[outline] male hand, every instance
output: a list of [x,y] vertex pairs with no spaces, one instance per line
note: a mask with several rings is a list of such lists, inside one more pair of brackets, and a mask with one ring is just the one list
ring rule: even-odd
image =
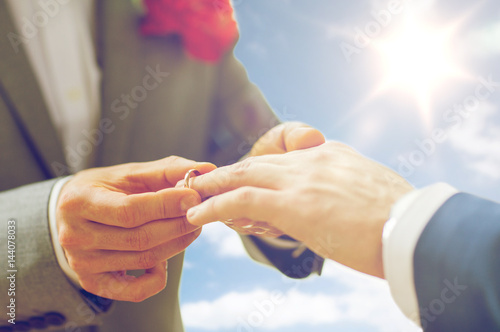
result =
[[362,156],[346,145],[331,142],[311,149],[295,151],[282,155],[271,155],[250,158],[239,163],[217,169],[207,174],[194,178],[191,186],[203,196],[209,193],[214,196],[188,211],[187,218],[193,225],[200,226],[217,220],[234,219],[256,220],[263,221],[302,242],[309,248],[321,256],[329,258],[359,271],[383,278],[382,251],[382,229],[389,216],[392,205],[402,196],[413,189],[411,185],[391,170]]
[[[319,146],[325,142],[323,134],[318,130],[300,122],[285,122],[274,127],[264,134],[253,146],[248,156],[250,157],[273,154],[282,154],[287,152]],[[264,237],[279,237],[284,233],[266,222],[250,220],[243,217],[239,219],[234,219],[225,223],[231,228],[241,234],[250,235],[254,235]]]
[[[199,196],[193,189],[173,188],[189,169],[195,168],[202,174],[213,170],[216,166],[206,163],[198,163],[178,157],[170,157],[153,162],[125,164],[111,167],[90,169],[77,173],[63,188],[58,199],[56,216],[59,241],[65,252],[69,265],[76,273],[82,287],[89,292],[104,297],[117,300],[139,302],[161,291],[166,286],[166,265],[169,258],[183,251],[201,232],[200,227],[191,225],[185,220],[185,212],[191,207],[202,202]],[[145,273],[138,277],[126,275],[126,271],[145,269]]]

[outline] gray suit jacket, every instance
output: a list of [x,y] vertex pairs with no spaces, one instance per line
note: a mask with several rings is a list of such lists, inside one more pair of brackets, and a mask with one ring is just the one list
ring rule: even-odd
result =
[[[175,155],[201,161],[211,161],[219,165],[234,162],[246,153],[258,136],[279,122],[256,87],[249,82],[244,69],[231,52],[216,65],[207,65],[185,57],[180,41],[174,37],[143,37],[138,32],[139,16],[129,1],[117,0],[97,1],[96,16],[98,61],[102,71],[102,121],[114,128],[102,134],[102,141],[94,145],[94,166],[103,166],[135,161],[147,161]],[[17,323],[35,323],[43,318],[57,325],[57,313],[65,317],[58,322],[65,331],[76,331],[78,327],[87,326],[86,330],[95,330],[94,325],[100,325],[99,331],[182,331],[178,299],[178,291],[183,259],[182,253],[169,260],[168,286],[159,294],[141,303],[115,303],[105,316],[99,311],[108,311],[109,303],[86,297],[68,281],[59,267],[53,252],[47,218],[47,203],[55,178],[67,173],[62,143],[50,119],[39,88],[24,51],[15,52],[8,37],[17,34],[4,1],[0,1],[0,243],[7,243],[9,220],[15,220],[15,311]],[[147,92],[147,98],[129,106],[120,97],[141,85],[146,74],[152,75],[159,83],[157,87]],[[0,272],[1,304],[8,305],[11,297],[5,291],[9,286],[8,274],[4,267]],[[270,260],[279,263],[279,255],[272,253]],[[0,326],[7,325],[6,316],[1,315]],[[288,262],[279,266],[280,270],[287,271]],[[162,76],[151,74],[156,71],[169,73]]]

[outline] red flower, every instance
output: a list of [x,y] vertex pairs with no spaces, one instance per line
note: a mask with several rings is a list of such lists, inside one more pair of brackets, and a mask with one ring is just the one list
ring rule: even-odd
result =
[[220,59],[222,55],[232,47],[238,36],[238,31],[236,22],[233,16],[233,8],[228,0],[144,0],[147,11],[147,15],[142,23],[141,30],[144,35],[165,35],[175,33],[181,36],[186,51],[195,58],[210,62],[215,62]]

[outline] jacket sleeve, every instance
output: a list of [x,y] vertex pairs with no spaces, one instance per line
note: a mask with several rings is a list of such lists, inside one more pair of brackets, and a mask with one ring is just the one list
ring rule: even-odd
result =
[[426,332],[461,331],[500,331],[500,204],[460,192],[448,199],[436,212],[424,229],[417,243],[414,256],[414,277],[419,309],[421,325]]
[[251,148],[258,138],[281,122],[268,104],[260,90],[249,80],[245,69],[241,63],[230,53],[222,60],[218,70],[217,91],[214,103],[214,115],[212,119],[212,134],[213,144],[211,148],[211,160],[218,165],[224,165],[234,163],[244,156]]
[[[268,104],[263,95],[256,85],[249,81],[245,68],[234,56],[231,51],[221,63],[219,70],[218,91],[215,103],[215,115],[212,121],[212,131],[213,143],[211,149],[212,154],[211,161],[220,166],[237,162],[250,150],[259,137],[281,122]],[[242,236],[244,246],[252,258],[264,264],[273,266],[286,275],[293,278],[303,278],[308,276],[313,272],[320,274],[324,260],[308,249],[302,250],[298,247],[302,245],[289,237],[283,237],[278,241],[269,241],[264,238],[249,236]]]
[[29,185],[6,191],[0,193],[0,220],[1,228],[0,237],[4,253],[3,265],[0,274],[1,301],[3,308],[7,308],[7,314],[0,318],[0,327],[5,326],[13,327],[15,321],[16,328],[42,326],[47,326],[48,330],[56,328],[65,328],[72,330],[79,326],[98,324],[100,321],[98,317],[99,308],[107,310],[111,303],[100,302],[93,299],[99,306],[92,304],[88,298],[89,294],[81,294],[66,277],[57,262],[52,245],[48,219],[48,202],[52,188],[57,179],[54,179]]

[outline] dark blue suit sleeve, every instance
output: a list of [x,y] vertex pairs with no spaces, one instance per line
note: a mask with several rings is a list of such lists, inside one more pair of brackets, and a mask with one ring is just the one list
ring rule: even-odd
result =
[[417,243],[414,259],[414,276],[422,326],[426,332],[468,331],[500,331],[500,204],[462,193],[450,198],[436,213],[427,225]]
[[[307,248],[302,254],[294,258],[292,253],[295,249],[278,249],[270,246],[260,238],[255,236],[248,236],[250,238],[261,252],[269,261],[272,264],[283,274],[290,278],[299,279],[305,278],[314,273],[320,275],[324,264],[324,259]],[[287,235],[280,237],[292,241],[296,241]]]

